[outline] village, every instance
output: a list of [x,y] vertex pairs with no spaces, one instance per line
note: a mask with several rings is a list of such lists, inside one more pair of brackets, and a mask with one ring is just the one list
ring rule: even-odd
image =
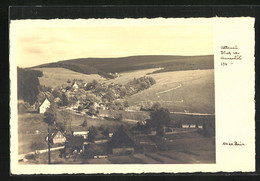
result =
[[[130,156],[135,163],[151,163],[163,160],[151,155],[152,153],[171,150],[174,142],[175,135],[185,134],[211,134],[208,130],[209,125],[214,123],[213,116],[175,115],[171,114],[158,103],[149,106],[145,105],[129,105],[124,97],[129,96],[146,89],[156,83],[151,77],[142,77],[137,79],[136,78],[124,85],[118,84],[110,84],[100,83],[94,80],[92,82],[86,83],[81,80],[68,80],[67,83],[54,89],[49,87],[41,86],[37,100],[32,106],[22,101],[18,101],[18,108],[19,114],[30,114],[39,115],[44,122],[48,124],[48,129],[42,130],[34,129],[34,134],[42,134],[44,137],[44,143],[35,141],[30,146],[32,152],[20,154],[19,159],[20,163],[29,163],[34,162],[42,155],[49,153],[48,157],[49,163],[58,158],[62,159],[61,163],[74,162],[79,159],[81,164],[82,160],[96,159],[95,163],[106,163],[106,159],[110,157],[114,159],[126,156]],[[159,117],[166,120],[166,122],[152,124],[151,117],[151,112],[158,112]],[[163,157],[167,158],[167,153],[159,153],[158,157]],[[133,155],[139,155],[140,158],[133,159]],[[55,152],[59,154],[53,156],[50,152]],[[124,163],[124,161],[115,161],[115,163]],[[168,154],[168,160],[170,161],[175,159],[170,159]],[[121,76],[116,73],[113,76]],[[147,161],[147,159],[151,159],[154,161]],[[69,160],[73,157],[73,161]],[[139,117],[136,119],[132,118]]]

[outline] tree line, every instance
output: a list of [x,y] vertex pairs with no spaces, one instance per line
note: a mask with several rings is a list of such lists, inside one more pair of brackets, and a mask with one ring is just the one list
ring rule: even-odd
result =
[[37,97],[39,93],[39,87],[40,85],[38,77],[42,77],[43,75],[44,74],[40,71],[36,70],[32,70],[20,68],[18,66],[17,71],[17,79],[18,99],[21,99],[31,104],[33,104],[37,99]]

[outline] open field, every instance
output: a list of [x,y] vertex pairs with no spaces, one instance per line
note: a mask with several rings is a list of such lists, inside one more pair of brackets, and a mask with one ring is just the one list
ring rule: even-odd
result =
[[[147,74],[151,73],[157,70],[159,70],[162,68],[153,68],[149,69],[145,69],[137,70],[133,71],[125,72],[120,73],[120,76],[114,79],[110,79],[105,81],[105,83],[110,84],[110,83],[121,84],[125,84],[131,80],[133,80],[135,78],[139,78],[145,76],[147,76]],[[149,74],[148,76],[150,76]]]
[[113,83],[120,84],[124,84],[135,78],[138,78],[144,76],[149,73],[152,73],[153,71],[160,70],[160,68],[146,69],[133,71],[131,72],[127,72],[121,73],[119,77],[115,79],[110,79],[108,80],[104,78],[97,74],[93,74],[89,75],[80,73],[64,68],[61,68],[50,67],[46,68],[36,68],[33,70],[39,70],[43,72],[43,77],[39,77],[40,84],[42,85],[54,87],[60,86],[67,83],[68,78],[72,81],[75,79],[80,79],[84,81],[85,82],[90,82],[94,80],[96,80],[101,83],[105,83],[108,84]]
[[55,67],[51,68],[35,68],[35,70],[39,70],[43,72],[43,77],[39,77],[40,84],[42,85],[54,87],[61,86],[62,84],[66,84],[68,79],[69,79],[72,81],[75,79],[81,79],[85,82],[90,82],[93,80],[101,81],[105,81],[106,79],[97,74],[93,74],[89,75],[76,72],[65,68],[60,68]]
[[185,110],[190,112],[207,113],[215,113],[214,88],[214,70],[193,70],[185,71],[167,72],[148,75],[156,79],[156,84],[145,90],[126,98],[130,105],[144,105],[150,103],[159,102],[162,106],[167,108],[171,111],[181,112],[185,112]]
[[[44,140],[47,135],[47,124],[42,120],[44,115],[27,113],[28,114],[20,115],[18,117],[18,153],[20,154],[30,152],[36,150],[32,150],[30,147],[33,142],[38,142],[42,144],[42,148],[47,148],[47,144]],[[40,131],[37,134],[36,130]]]
[[[129,125],[127,123],[113,120],[107,120],[102,118],[96,117],[98,118],[93,118],[87,117],[87,127],[92,127],[90,126],[98,127],[103,126],[108,128],[112,128],[117,127],[121,125],[125,125],[125,126]],[[68,114],[70,114],[69,119],[72,122],[68,121],[67,120],[67,125],[73,127],[77,127],[81,125],[84,121],[84,116],[71,113]],[[63,122],[64,120],[64,116],[61,115],[63,114],[62,112],[58,112],[58,122]]]
[[108,114],[112,116],[112,117],[116,115],[121,114],[124,120],[125,119],[136,120],[143,121],[149,118],[150,118],[150,112],[141,111],[135,112],[129,112],[121,110],[100,110],[100,114],[102,115],[103,114]]

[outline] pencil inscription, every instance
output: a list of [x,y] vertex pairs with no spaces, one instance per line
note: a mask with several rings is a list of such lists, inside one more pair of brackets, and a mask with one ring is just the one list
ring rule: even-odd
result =
[[238,60],[242,60],[242,56],[240,52],[239,47],[236,45],[232,46],[228,46],[224,45],[226,46],[220,46],[221,61],[221,66],[224,66],[231,65],[235,62],[234,61]]

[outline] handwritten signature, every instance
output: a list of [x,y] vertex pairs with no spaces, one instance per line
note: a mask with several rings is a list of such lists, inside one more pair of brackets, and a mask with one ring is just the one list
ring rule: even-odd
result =
[[235,141],[233,142],[223,142],[222,145],[229,146],[245,146],[245,144],[240,141],[238,142],[239,141]]

